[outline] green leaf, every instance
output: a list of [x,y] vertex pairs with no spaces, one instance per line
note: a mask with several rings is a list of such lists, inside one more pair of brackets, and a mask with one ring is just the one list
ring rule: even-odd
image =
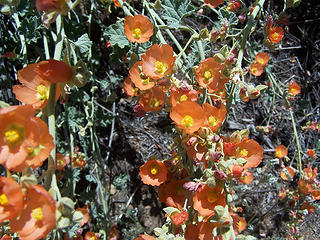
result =
[[285,0],[284,11],[288,8],[293,7],[297,7],[301,2],[301,0]]
[[107,36],[112,47],[117,46],[122,49],[129,46],[130,44],[124,33],[124,31],[123,22],[118,22],[115,24],[109,25],[104,34],[106,36]]
[[87,53],[91,47],[92,46],[92,42],[89,38],[88,34],[86,33],[84,34],[80,37],[79,37],[77,41],[73,43],[79,48],[79,49],[81,53]]
[[163,5],[165,11],[163,14],[163,18],[167,21],[168,27],[173,28],[178,28],[184,25],[184,18],[193,13],[195,10],[194,6],[191,5],[191,0],[166,0],[162,1],[162,7]]
[[229,24],[229,26],[233,25],[237,25],[238,23],[238,19],[235,13],[222,8],[221,7],[219,11],[219,15],[218,17],[221,23],[221,21],[223,21],[227,20]]
[[38,39],[40,39],[42,36],[40,32],[40,31],[43,27],[37,16],[31,16],[23,19],[19,28],[18,29],[19,34],[20,34],[24,35],[26,40],[27,44],[29,44],[32,42],[36,43]]

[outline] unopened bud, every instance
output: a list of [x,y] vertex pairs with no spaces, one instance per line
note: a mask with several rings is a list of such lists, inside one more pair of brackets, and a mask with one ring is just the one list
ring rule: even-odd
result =
[[221,159],[222,153],[220,152],[210,152],[209,155],[210,160],[216,162]]
[[219,180],[222,180],[223,181],[227,179],[228,178],[226,174],[224,172],[220,170],[216,170],[214,173],[215,177]]

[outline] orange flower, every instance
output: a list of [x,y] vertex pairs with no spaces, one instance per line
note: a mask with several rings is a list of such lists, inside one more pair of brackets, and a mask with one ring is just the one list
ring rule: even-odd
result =
[[0,177],[0,223],[4,222],[3,221],[12,219],[16,217],[22,211],[23,207],[23,194],[19,185],[17,182],[10,178],[2,177]]
[[301,88],[299,84],[293,81],[293,83],[292,81],[289,85],[289,94],[295,96],[301,93]]
[[227,112],[225,105],[221,104],[220,108],[218,108],[207,103],[206,103],[202,105],[203,110],[204,110],[206,117],[206,121],[205,125],[209,126],[212,130],[213,132],[217,132],[217,131],[222,124],[226,116]]
[[189,219],[188,212],[184,211],[180,212],[176,212],[171,215],[170,216],[171,219],[175,226],[178,226],[184,224],[184,222],[185,222]]
[[60,153],[56,153],[56,169],[60,171],[63,171],[65,168],[68,163],[69,165],[70,159],[70,158],[69,154],[65,156],[64,155]]
[[2,236],[0,240],[11,240],[14,238],[6,234]]
[[[18,81],[24,85],[13,85],[13,91],[17,99],[23,103],[32,105],[33,108],[37,109],[41,109],[45,107],[48,101],[49,97],[50,83],[39,76],[35,71],[37,64],[30,64],[18,72]],[[56,93],[56,102],[60,95],[60,90],[61,89],[57,88]]]
[[255,61],[261,65],[263,67],[265,67],[267,65],[270,58],[268,54],[269,53],[263,52],[259,52],[255,57]]
[[85,240],[99,240],[99,235],[93,232],[87,232],[85,235]]
[[135,15],[137,16],[127,16],[124,23],[124,31],[126,36],[130,42],[134,42],[141,43],[147,42],[153,34],[153,26],[148,17],[140,15]]
[[138,96],[139,94],[139,89],[136,87],[135,86],[133,82],[132,82],[130,77],[128,76],[125,80],[123,86],[123,90],[127,95],[132,97],[134,96]]
[[312,185],[313,184],[308,183],[306,180],[302,179],[300,179],[298,183],[298,187],[301,193],[306,194],[304,195],[308,195],[310,192],[311,194],[314,189]]
[[315,180],[317,176],[317,168],[312,169],[311,166],[307,166],[309,167],[303,169],[304,179],[305,179],[312,182],[315,181]]
[[289,167],[282,168],[280,175],[281,178],[286,181],[292,181],[295,173],[295,171],[291,166],[287,166]]
[[170,117],[180,129],[185,130],[187,134],[190,134],[196,132],[204,123],[206,119],[205,118],[205,113],[200,105],[195,102],[187,101],[179,104],[172,108],[171,112],[170,113]]
[[247,163],[242,167],[245,169],[257,167],[261,162],[263,158],[263,149],[258,142],[257,142],[252,139],[243,139],[240,143],[236,144],[237,152],[236,158],[243,158],[247,160]]
[[118,240],[120,237],[120,232],[117,228],[117,225],[115,224],[113,224],[109,232],[109,236],[108,240]]
[[210,7],[215,8],[224,3],[224,0],[204,0],[204,3]]
[[40,185],[31,185],[26,196],[24,208],[21,213],[19,218],[10,221],[11,230],[18,233],[21,240],[38,240],[46,237],[51,230],[55,227],[56,219],[56,207],[55,202],[51,195]]
[[37,123],[40,133],[40,137],[38,145],[35,147],[28,147],[28,156],[26,159],[25,164],[21,165],[18,168],[21,169],[17,171],[22,171],[25,166],[29,166],[33,169],[40,167],[43,163],[49,156],[51,151],[54,147],[53,139],[51,135],[49,134],[49,130],[47,124],[39,118],[35,117],[31,118]]
[[134,239],[135,240],[157,240],[157,239],[149,235],[142,234],[144,235],[138,235],[140,236]]
[[223,66],[222,64],[217,62],[211,57],[202,61],[199,65],[196,72],[196,78],[200,86],[207,88],[209,84],[216,80],[220,78],[220,75],[219,70],[220,72],[223,68]]
[[243,183],[248,185],[249,184],[254,180],[254,177],[252,172],[248,170],[244,172],[243,172],[242,176],[239,178],[239,182]]
[[160,185],[158,189],[159,200],[162,202],[165,202],[167,206],[175,207],[179,209],[182,209],[183,207],[188,194],[187,190],[183,188],[183,184],[187,182],[184,180],[171,180],[171,181]]
[[219,205],[223,206],[224,207],[226,203],[225,202],[225,194],[219,186],[212,188],[206,185],[202,185],[204,186],[199,187],[195,193],[193,197],[193,201],[194,205],[193,204],[194,209],[198,211],[200,215],[204,216],[205,217],[209,217],[214,215],[214,208]]
[[163,92],[161,87],[157,86],[146,91],[140,96],[139,103],[144,111],[146,112],[151,111],[156,112],[162,109],[165,103],[165,93]]
[[0,130],[0,164],[4,165],[7,169],[15,171],[15,168],[23,164],[29,154],[28,148],[37,148],[39,144],[40,136],[39,128],[37,122],[32,118],[34,114],[34,110],[31,105],[26,105],[22,106],[10,106],[6,108],[0,109],[0,123],[1,121]]
[[316,210],[314,206],[313,206],[308,202],[304,202],[301,207],[301,210],[303,210],[307,209],[309,214],[315,212],[315,210]]
[[152,79],[160,79],[170,73],[172,69],[175,62],[176,57],[172,55],[174,54],[172,47],[166,44],[163,44],[160,48],[160,46],[156,44],[149,48],[143,56],[142,54],[142,69],[144,74],[148,77]]
[[84,167],[86,163],[85,156],[83,153],[77,152],[76,152],[74,157],[72,159],[73,167],[77,167],[82,168]]
[[250,66],[250,73],[255,76],[261,76],[263,72],[263,66],[258,62],[252,62]]
[[314,149],[308,149],[307,152],[308,156],[312,158],[315,158],[315,153]]
[[38,63],[34,70],[41,78],[51,83],[65,83],[72,79],[72,69],[69,65],[62,61],[58,61],[53,59],[51,59],[47,61],[42,61]]
[[170,104],[173,108],[174,107],[182,102],[187,101],[191,101],[196,102],[198,97],[198,92],[195,90],[184,90],[180,88],[174,87],[171,88],[170,97]]
[[[114,5],[117,7],[121,7],[121,6],[118,0],[113,0]],[[126,0],[123,0],[123,4],[125,1]]]
[[42,12],[43,11],[47,12],[47,13],[56,11],[61,14],[65,15],[68,13],[69,9],[68,5],[66,2],[66,0],[36,0],[35,5],[37,9],[38,12]]
[[288,152],[288,149],[283,145],[277,145],[275,149],[275,156],[280,159],[281,159],[287,156]]
[[312,199],[316,200],[320,200],[320,190],[318,189],[314,189],[312,192],[312,196],[311,194]]
[[90,217],[88,211],[88,205],[84,206],[86,207],[81,208],[77,208],[75,211],[81,212],[83,214],[83,218],[79,225],[81,226],[79,227],[81,227],[88,222]]
[[133,82],[135,86],[141,90],[146,90],[150,89],[155,86],[155,82],[151,79],[149,77],[143,76],[141,75],[145,75],[140,71],[142,65],[142,61],[138,61],[133,65],[129,71],[131,81]]
[[165,165],[160,161],[155,159],[151,160],[150,160],[144,164],[140,167],[140,175],[143,182],[143,183],[154,186],[158,186],[165,182],[167,179],[167,169]]
[[279,43],[282,39],[284,35],[284,30],[283,28],[279,26],[274,26],[276,27],[272,27],[268,29],[267,33],[269,40],[273,43]]

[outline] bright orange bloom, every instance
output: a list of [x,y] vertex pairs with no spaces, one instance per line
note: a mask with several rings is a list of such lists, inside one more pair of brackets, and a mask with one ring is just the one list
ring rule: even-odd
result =
[[205,113],[200,105],[195,102],[187,101],[185,101],[173,107],[170,113],[170,117],[180,129],[185,130],[187,134],[190,134],[196,132],[204,123],[206,119],[205,117]]
[[79,153],[76,153],[74,157],[72,159],[73,167],[77,167],[82,168],[85,166],[86,162],[85,157],[83,153],[77,152]]
[[33,169],[40,167],[43,163],[49,156],[51,151],[54,147],[53,139],[51,135],[49,134],[49,130],[47,124],[39,118],[35,117],[31,118],[37,123],[40,133],[40,137],[38,145],[35,147],[28,147],[28,156],[26,159],[25,163],[17,167],[17,171],[21,171],[27,166],[31,167]]
[[167,174],[168,172],[166,166],[161,161],[154,159],[148,161],[140,167],[140,175],[143,182],[143,183],[154,186],[158,186],[165,182],[167,179]]
[[[47,103],[49,98],[50,84],[49,82],[41,78],[35,71],[37,64],[29,64],[24,68],[18,71],[18,81],[24,85],[13,85],[13,91],[17,99],[23,103],[32,105],[36,109],[41,109],[45,107]],[[60,95],[60,88],[57,88],[56,93],[56,102]]]
[[313,190],[311,195],[312,199],[316,200],[320,200],[320,190],[319,189],[315,189]]
[[292,181],[295,173],[295,171],[291,166],[287,166],[289,167],[282,168],[280,175],[281,178],[286,181]]
[[293,81],[293,83],[292,81],[289,85],[289,94],[295,96],[301,93],[301,88],[299,84]]
[[280,159],[281,159],[287,156],[288,152],[288,149],[283,145],[277,145],[275,149],[275,156]]
[[205,217],[209,217],[214,215],[214,208],[219,205],[223,206],[224,207],[226,203],[225,200],[225,194],[219,186],[212,188],[206,185],[202,185],[204,186],[199,187],[195,193],[193,197],[193,201],[194,205],[193,204],[194,209],[198,211],[200,215],[204,216]]
[[42,61],[38,63],[34,70],[41,78],[51,83],[65,83],[72,79],[72,69],[69,65],[62,61],[58,61],[53,59],[51,59],[47,61]]
[[165,103],[165,94],[162,89],[161,87],[157,86],[146,91],[140,96],[139,103],[144,111],[147,112],[151,111],[156,112],[162,109]]
[[259,143],[252,139],[243,139],[240,143],[236,144],[237,152],[236,158],[243,158],[247,160],[247,163],[242,167],[245,169],[257,167],[261,162],[263,158],[263,149],[260,145]]
[[82,208],[77,208],[75,211],[81,212],[83,214],[83,218],[79,225],[81,226],[79,227],[81,227],[88,222],[90,217],[88,211],[88,205],[87,205]]
[[99,240],[99,235],[93,232],[87,232],[85,235],[85,240]]
[[305,179],[312,182],[315,181],[315,180],[317,176],[317,168],[312,169],[311,166],[307,166],[309,167],[303,169],[304,179]]
[[48,12],[52,12],[56,11],[61,14],[65,15],[68,13],[69,9],[68,4],[67,6],[66,0],[36,0],[35,5],[37,9],[38,12],[40,12],[44,11],[48,13]]
[[238,178],[241,177],[243,170],[244,170],[243,167],[242,167],[239,165],[233,165],[232,170],[232,175],[234,178]]
[[68,155],[64,156],[64,155],[60,153],[56,153],[56,169],[60,171],[63,171],[65,168],[68,163],[69,165],[70,160],[70,156]]
[[171,219],[175,226],[178,226],[184,224],[184,222],[185,222],[189,219],[188,212],[184,211],[180,212],[176,212],[171,215],[170,216]]
[[123,86],[123,90],[126,94],[127,95],[132,97],[134,96],[138,96],[139,94],[139,90],[134,84],[131,80],[132,79],[128,76],[125,80]]
[[278,196],[280,200],[281,200],[285,199],[286,195],[287,195],[286,190],[287,189],[283,188],[279,190]]
[[171,180],[171,181],[160,185],[158,189],[159,200],[162,202],[165,202],[167,206],[175,207],[179,209],[182,209],[183,207],[188,194],[187,190],[183,188],[183,184],[186,183],[186,180]]
[[31,105],[26,105],[22,106],[10,106],[6,108],[0,109],[0,164],[4,165],[8,170],[13,170],[24,163],[29,154],[28,148],[34,148],[38,147],[40,138],[40,133],[39,128],[37,122],[33,119],[34,111]]
[[298,183],[298,187],[301,193],[305,194],[306,195],[311,194],[314,189],[312,185],[313,184],[308,183],[308,181],[304,179],[300,179]]
[[272,27],[268,29],[267,33],[269,40],[273,43],[279,43],[282,39],[284,35],[284,30],[283,28],[279,26],[274,26],[276,27]]
[[135,240],[157,240],[157,239],[149,235],[141,234],[143,235],[138,235],[140,236],[134,239]]
[[55,227],[56,219],[56,207],[55,202],[51,195],[40,185],[31,185],[26,196],[24,208],[21,213],[19,217],[15,219],[10,221],[11,230],[18,233],[21,240],[38,240],[46,237],[51,230]]
[[314,149],[308,149],[307,152],[308,156],[312,158],[315,158],[315,153]]
[[215,8],[224,3],[224,0],[204,0],[204,3],[210,7]]
[[163,44],[160,48],[160,46],[156,44],[149,48],[143,56],[142,54],[142,69],[144,74],[148,77],[152,79],[160,79],[170,73],[174,65],[176,57],[172,55],[174,54],[172,47],[166,44]]
[[252,172],[248,170],[244,172],[243,172],[242,176],[239,178],[239,182],[243,183],[248,185],[249,184],[254,180],[254,177]]
[[153,34],[153,26],[148,17],[140,15],[135,15],[137,16],[127,16],[124,23],[124,31],[126,36],[130,42],[134,42],[141,43],[147,42]]
[[214,81],[218,81],[216,80],[220,78],[220,75],[219,70],[220,72],[223,68],[223,66],[222,64],[215,61],[214,58],[210,57],[202,61],[199,65],[196,72],[196,78],[200,86],[205,87],[203,88],[208,88],[208,85]]
[[174,107],[182,102],[189,101],[191,101],[196,102],[198,97],[198,92],[195,90],[184,90],[176,87],[172,87],[171,89],[170,96],[170,104],[173,108]]
[[109,236],[108,240],[118,240],[120,237],[120,232],[117,228],[117,225],[115,224],[113,224],[109,232]]
[[255,61],[261,65],[261,66],[265,67],[267,65],[270,58],[268,54],[269,53],[263,52],[259,52],[255,57]]
[[258,62],[252,62],[250,66],[250,73],[255,76],[261,76],[263,72],[263,66]]
[[155,82],[151,79],[148,77],[142,75],[144,75],[140,70],[142,65],[142,61],[138,61],[133,65],[129,71],[131,81],[133,82],[135,86],[141,90],[146,90],[150,89],[155,86]]
[[238,223],[237,221],[238,232],[241,232],[245,230],[247,225],[247,221],[244,219],[246,218],[240,217]]
[[196,163],[199,162],[204,162],[206,166],[207,162],[206,157],[206,155],[208,151],[207,147],[200,144],[199,144],[196,146],[192,145],[187,148],[187,156]]
[[225,105],[221,104],[220,108],[218,108],[207,103],[206,103],[202,105],[202,107],[205,113],[206,117],[206,121],[205,126],[209,126],[213,132],[217,132],[217,131],[222,124],[226,116],[227,112]]
[[[121,6],[118,0],[113,0],[114,5],[117,7],[121,7]],[[123,0],[123,4],[125,1],[127,0]]]
[[22,210],[23,208],[23,194],[21,190],[20,186],[17,182],[10,178],[4,177],[0,177],[0,223],[4,222],[3,221],[12,219],[18,216]]
[[2,236],[0,240],[13,240],[13,237],[10,236],[6,234]]

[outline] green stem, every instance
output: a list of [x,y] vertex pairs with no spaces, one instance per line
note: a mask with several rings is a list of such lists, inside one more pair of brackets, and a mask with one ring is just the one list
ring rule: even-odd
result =
[[[246,48],[246,44],[249,37],[249,35],[254,23],[254,19],[255,19],[258,13],[263,6],[265,0],[259,0],[258,5],[256,5],[260,7],[255,7],[254,10],[250,16],[246,25],[244,29],[243,30],[243,35],[241,41],[240,49],[239,51],[236,65],[239,70],[242,68],[242,63],[244,55],[244,52]],[[236,88],[235,83],[230,83],[232,84],[229,95],[227,97],[227,101],[226,105],[227,113],[225,120],[221,128],[221,130],[223,129],[225,125],[228,120],[230,112],[230,108],[234,97],[234,93]]]
[[[18,34],[20,39],[21,45],[21,49],[20,54],[22,53],[23,58],[23,62],[25,66],[27,63],[27,48],[25,36],[23,34],[19,34],[18,30],[17,32]],[[17,30],[19,28],[21,24],[20,22],[18,13],[15,12],[12,16],[15,21],[16,25]]]

